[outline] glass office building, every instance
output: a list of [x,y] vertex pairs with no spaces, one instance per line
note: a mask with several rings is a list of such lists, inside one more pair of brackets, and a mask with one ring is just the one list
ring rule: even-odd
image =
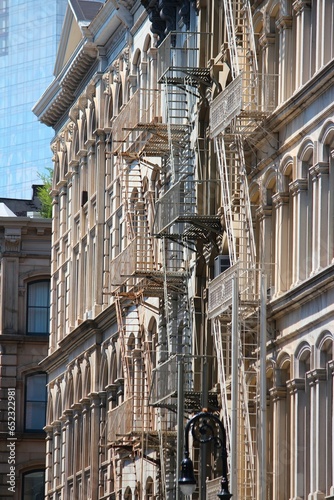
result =
[[53,130],[38,122],[36,116],[31,112],[32,108],[53,79],[53,72],[56,56],[56,51],[61,32],[67,0],[0,0],[0,197],[21,198],[32,198],[32,184],[41,183],[38,173],[45,173],[45,167],[52,167],[50,141],[53,135]]

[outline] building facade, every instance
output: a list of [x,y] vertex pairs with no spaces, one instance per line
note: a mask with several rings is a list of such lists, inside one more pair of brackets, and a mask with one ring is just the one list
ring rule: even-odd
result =
[[[177,483],[182,452],[183,425],[203,407],[222,418],[226,428],[231,491],[236,498],[316,500],[334,497],[333,446],[333,229],[333,180],[331,172],[333,141],[333,29],[334,1],[282,1],[127,1],[85,2],[70,1],[57,59],[55,80],[34,108],[40,120],[56,130],[52,146],[54,160],[51,327],[49,353],[42,367],[49,375],[48,393],[46,499],[182,498]],[[192,498],[216,498],[222,471],[213,449],[200,447],[192,433],[192,455],[199,486]]]
[[31,111],[32,107],[53,78],[54,63],[67,1],[57,0],[47,3],[40,0],[20,1],[2,0],[0,4],[0,159],[0,196],[12,198],[29,198],[31,185],[39,181],[38,173],[43,173],[46,167],[52,167],[49,151],[52,132],[41,125]]
[[0,331],[0,384],[1,388],[0,447],[0,468],[1,472],[0,499],[31,500],[44,497],[45,463],[45,434],[43,429],[46,421],[47,374],[38,365],[47,356],[49,329],[51,230],[51,219],[36,218],[39,209],[38,200],[19,200],[1,198],[0,203],[0,234],[1,246],[0,269],[1,274],[0,299],[1,304]]

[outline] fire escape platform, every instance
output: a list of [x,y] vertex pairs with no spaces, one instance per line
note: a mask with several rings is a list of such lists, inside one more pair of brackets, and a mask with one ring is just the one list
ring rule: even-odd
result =
[[169,156],[170,152],[170,140],[172,140],[174,147],[182,147],[181,142],[185,135],[189,130],[189,125],[185,124],[170,124],[158,122],[139,122],[122,129],[127,132],[126,139],[114,145],[114,154],[119,154],[124,157],[137,157],[144,155],[151,157]]
[[[184,392],[183,396],[184,398],[184,411],[189,413],[193,413],[201,411],[203,407],[202,404],[202,392]],[[176,390],[174,393],[170,395],[166,398],[161,400],[154,403],[148,403],[154,407],[165,408],[175,412],[177,411],[177,400],[178,394]],[[208,411],[220,411],[220,406],[218,402],[218,394],[215,392],[208,392]]]
[[187,86],[198,86],[199,84],[203,84],[206,86],[210,86],[211,84],[210,70],[206,68],[190,68],[174,66],[169,66],[166,70],[161,76],[158,82],[159,84],[167,83],[168,85],[172,85],[183,88]]
[[[207,239],[210,233],[221,234],[222,232],[222,228],[220,220],[220,216],[210,215],[194,215],[190,216],[180,216],[171,221],[170,226],[175,226],[178,224],[182,225],[177,233],[177,228],[170,236],[174,237],[181,236],[183,239],[188,240]],[[169,236],[168,226],[165,231],[159,234],[159,236]]]
[[[177,400],[178,396],[177,383],[178,372],[177,363],[177,355],[174,355],[166,361],[155,368],[152,375],[152,383],[149,400],[149,406],[169,409],[173,411],[177,411]],[[203,406],[203,394],[192,381],[183,391],[184,405],[185,412],[196,412],[201,410]],[[208,391],[207,398],[207,403],[209,411],[214,411],[219,410],[218,394],[214,391]]]
[[181,294],[184,288],[184,281],[186,276],[186,272],[172,272],[170,271],[166,272],[162,271],[147,271],[143,272],[137,271],[134,275],[138,280],[134,288],[138,290],[138,292],[147,297],[163,297],[164,293],[164,280],[167,279],[167,287],[169,291],[173,291]]
[[[207,86],[211,85],[210,69],[204,66],[199,57],[200,53],[200,47],[208,47],[210,43],[212,34],[204,32],[184,32],[170,31],[159,47],[158,56],[158,63],[159,67],[158,74],[158,82],[162,84],[174,85],[182,88],[189,87],[197,87],[201,84]],[[203,57],[203,62],[207,60]]]

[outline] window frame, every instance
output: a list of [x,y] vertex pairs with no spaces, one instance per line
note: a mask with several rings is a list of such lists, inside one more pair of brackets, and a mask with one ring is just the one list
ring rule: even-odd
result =
[[44,496],[45,477],[45,469],[41,467],[42,468],[39,468],[27,471],[23,473],[22,474],[22,483],[21,496],[21,500],[26,500],[25,495],[26,495],[25,490],[25,478],[30,475],[38,473],[42,473],[43,479],[43,494]]
[[[24,432],[31,433],[40,433],[44,432],[43,429],[46,424],[47,400],[47,385],[48,381],[47,377],[47,373],[39,371],[40,372],[34,372],[26,375],[25,380],[24,405]],[[45,386],[44,399],[28,399],[28,380],[41,375],[45,375]],[[33,402],[39,405],[43,404],[44,408],[44,425],[40,428],[33,428],[27,426],[27,419],[28,415],[27,406],[28,404],[32,404],[31,415],[32,413],[32,417],[37,410],[37,409],[34,410]]]
[[[29,336],[35,336],[48,337],[50,333],[50,301],[51,303],[50,297],[51,293],[50,284],[50,278],[42,278],[35,280],[27,282],[27,289],[26,312],[26,334]],[[44,283],[48,283],[48,288],[47,301],[46,305],[29,305],[30,295],[30,289],[34,286],[38,285]],[[39,331],[30,330],[30,322],[31,318],[30,314],[34,309],[35,311],[38,309],[47,310],[47,316],[45,326],[47,331],[41,332],[43,331],[37,332]]]

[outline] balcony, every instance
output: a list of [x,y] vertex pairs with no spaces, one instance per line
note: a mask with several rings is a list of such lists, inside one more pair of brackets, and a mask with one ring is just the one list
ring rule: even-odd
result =
[[170,32],[159,47],[158,54],[158,83],[166,83],[183,87],[186,85],[195,86],[202,84],[209,86],[211,82],[210,75],[210,71],[206,64],[208,58],[211,35],[210,33],[188,32]]
[[136,417],[135,413],[136,413],[134,405],[134,397],[131,397],[115,408],[109,411],[108,412],[108,441],[111,443],[115,443],[132,434],[143,430],[142,417]]
[[219,477],[214,479],[206,481],[206,494],[207,500],[216,500],[217,498],[217,493],[221,491],[221,477]]
[[[178,388],[178,355],[173,355],[168,360],[161,364],[152,371],[152,383],[150,392],[149,403],[150,406],[167,408],[175,411],[177,407]],[[200,361],[200,357],[192,356],[181,356],[184,360],[183,368],[184,370],[184,391],[183,395],[184,401],[184,410],[189,412],[200,411],[202,407],[202,394],[201,390],[202,372]],[[208,392],[208,406],[210,410],[216,411],[218,408],[217,392]],[[196,366],[199,371],[194,371]]]
[[168,281],[167,285],[169,289],[179,292],[184,285],[185,272],[177,267],[174,268],[172,264],[168,266],[168,271],[160,269],[156,269],[151,253],[148,248],[147,238],[140,237],[138,236],[132,240],[122,252],[118,254],[116,258],[111,261],[110,266],[110,273],[111,293],[123,285],[127,285],[127,292],[139,290],[146,296],[155,297],[159,297],[163,295],[164,285],[164,280],[166,277]]
[[121,154],[125,156],[137,158],[140,155],[144,154],[151,157],[159,157],[168,155],[170,151],[169,135],[176,138],[184,136],[185,130],[185,125],[179,124],[171,124],[163,123],[161,108],[161,92],[157,90],[138,89],[127,103],[123,107],[119,114],[113,122],[112,129],[113,144],[112,149],[113,154]]
[[217,215],[210,215],[205,207],[205,200],[211,199],[210,192],[213,196],[219,185],[217,181],[199,181],[181,180],[174,185],[156,202],[156,208],[154,230],[155,234],[162,235],[181,234],[189,239],[196,239],[202,237],[207,238],[208,233],[212,231],[217,233],[221,233],[220,217]]
[[152,252],[149,251],[147,237],[141,236],[136,236],[116,258],[111,261],[111,283],[116,286],[121,285],[130,277],[149,273],[155,271]]
[[240,310],[245,312],[246,315],[249,311],[249,307],[251,309],[259,304],[260,296],[260,271],[257,269],[241,269],[239,263],[236,263],[211,281],[208,287],[208,317],[212,319],[228,311],[232,305],[233,299],[233,280],[236,280]]
[[251,80],[241,73],[212,101],[210,108],[211,137],[216,137],[226,129],[237,116],[240,118],[237,127],[236,132],[242,134],[249,134],[253,132],[256,127],[258,122],[262,120],[272,112],[277,105],[277,83],[278,79],[277,75],[257,75],[256,80]]

